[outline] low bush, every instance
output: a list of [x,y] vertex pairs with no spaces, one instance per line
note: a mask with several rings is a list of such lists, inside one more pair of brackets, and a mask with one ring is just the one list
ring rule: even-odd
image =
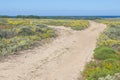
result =
[[17,34],[17,35],[26,36],[30,36],[35,34],[36,33],[32,31],[31,28],[32,27],[21,27],[18,33]]
[[0,36],[1,40],[3,38],[10,38],[14,36],[14,32],[10,31],[12,30],[2,29],[4,30],[0,30]]
[[103,33],[106,35],[111,39],[116,39],[120,40],[120,25],[110,25],[108,29],[110,30],[107,30]]
[[120,62],[118,60],[112,59],[108,59],[98,62],[96,62],[96,61],[88,63],[85,70],[84,69],[84,74],[85,80],[98,80],[98,78],[107,76],[108,74],[112,75],[116,73],[120,72]]
[[110,58],[116,58],[114,59],[118,58],[117,59],[119,58],[117,54],[115,53],[117,52],[112,49],[107,47],[99,47],[95,49],[94,52],[94,58],[100,60],[104,60]]
[[0,45],[0,53],[1,55],[12,54],[17,51],[25,49],[30,48],[33,43],[34,42],[27,37],[13,37],[15,38],[7,39],[2,39],[1,41],[2,43]]

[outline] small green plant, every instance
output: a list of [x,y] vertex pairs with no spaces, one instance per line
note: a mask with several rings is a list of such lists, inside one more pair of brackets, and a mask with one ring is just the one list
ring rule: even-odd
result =
[[100,60],[104,60],[110,58],[118,58],[118,55],[115,53],[117,52],[112,49],[107,47],[99,47],[95,49],[94,52],[94,58]]
[[113,59],[108,59],[98,62],[96,61],[88,63],[83,73],[84,76],[86,80],[98,80],[98,78],[107,76],[109,74],[113,75],[114,74],[120,72],[120,61]]

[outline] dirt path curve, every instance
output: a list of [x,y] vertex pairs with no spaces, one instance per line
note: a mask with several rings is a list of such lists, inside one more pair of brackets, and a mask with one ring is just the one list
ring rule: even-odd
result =
[[98,34],[104,30],[106,26],[102,24],[97,23],[92,21],[88,21],[90,22],[90,26],[88,29],[81,31],[76,31],[69,29],[71,28],[59,27],[52,27],[59,31],[59,37],[55,39],[55,40],[48,44],[44,44],[46,45],[42,47],[41,46],[34,49],[20,52],[20,53],[24,53],[24,54],[13,56],[3,62],[0,62],[0,80],[77,80],[77,78],[80,74],[80,71],[82,71],[86,62],[90,61],[94,49],[96,45],[96,40],[98,36]]

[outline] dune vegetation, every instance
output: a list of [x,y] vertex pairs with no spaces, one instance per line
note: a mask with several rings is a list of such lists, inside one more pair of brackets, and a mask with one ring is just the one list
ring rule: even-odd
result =
[[50,28],[45,25],[39,24],[33,24],[31,20],[14,19],[0,19],[0,23],[1,21],[0,26],[0,55],[3,55],[12,54],[16,52],[21,50],[30,48],[30,47],[36,43],[38,42],[36,41],[41,41],[41,40],[53,37],[57,36],[56,35],[54,30]]
[[43,19],[45,20],[41,20],[40,23],[50,25],[57,26],[61,26],[70,27],[75,30],[82,30],[88,28],[89,24],[90,23],[86,20],[71,20],[67,19],[63,20],[56,19],[58,20],[52,19],[47,19],[49,20]]
[[[120,73],[120,21],[118,20],[114,21],[116,20],[100,20],[98,21],[104,23],[108,26],[103,33],[101,33],[97,41],[97,46],[95,50],[94,51],[94,61],[89,62],[86,66],[84,71],[83,74],[85,80],[99,80],[97,79],[102,80],[120,80],[119,74],[116,73]],[[117,78],[116,76],[117,74]]]
[[44,40],[52,37],[56,37],[57,34],[56,34],[54,29],[48,27],[48,25],[61,26],[71,27],[73,29],[78,30],[82,30],[88,27],[89,24],[88,21],[84,20],[61,20],[45,19],[29,19],[13,18],[0,18],[0,55],[14,54],[15,53],[18,51],[26,49],[31,48],[31,46],[35,44],[35,43],[44,39]]

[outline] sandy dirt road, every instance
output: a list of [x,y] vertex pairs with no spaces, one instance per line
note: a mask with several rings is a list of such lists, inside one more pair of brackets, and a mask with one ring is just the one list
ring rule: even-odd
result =
[[102,24],[91,21],[88,22],[90,22],[90,26],[88,29],[80,31],[75,31],[65,27],[58,27],[50,26],[56,29],[59,33],[59,37],[58,37],[50,43],[43,46],[40,46],[36,48],[31,50],[30,50],[23,51],[19,52],[24,54],[12,56],[8,58],[7,58],[3,61],[0,62],[0,80],[77,80],[78,76],[80,76],[80,71],[83,71],[84,67],[86,63],[87,62],[91,60],[93,53],[93,51],[96,45],[96,40],[100,32],[102,32],[105,28],[106,26]]

